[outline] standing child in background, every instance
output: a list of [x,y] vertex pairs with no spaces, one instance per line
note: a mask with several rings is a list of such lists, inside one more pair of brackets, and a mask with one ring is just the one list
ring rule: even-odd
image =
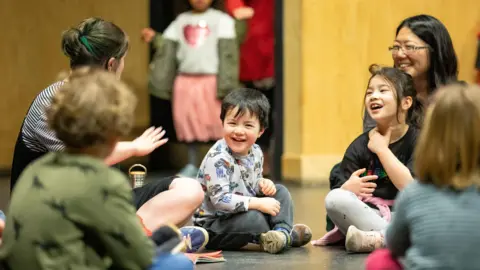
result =
[[342,240],[346,236],[345,246],[348,252],[369,252],[384,245],[382,230],[386,228],[391,216],[390,208],[398,192],[413,181],[413,153],[422,116],[422,105],[417,100],[412,78],[409,74],[395,68],[372,65],[369,70],[372,75],[369,81],[365,96],[365,107],[372,118],[376,123],[376,127],[364,133],[354,140],[347,149],[341,164],[342,179],[333,190],[329,192],[325,199],[325,203],[328,215],[337,227],[333,230],[327,233],[323,238],[313,242],[314,245],[325,245]]
[[[1,264],[7,269],[148,269],[157,269],[162,266],[162,260],[166,260],[170,265],[173,255],[155,259],[154,242],[146,236],[136,215],[129,181],[121,172],[106,165],[103,160],[110,155],[120,138],[128,134],[132,127],[136,102],[136,98],[127,86],[118,79],[115,74],[110,72],[79,68],[75,70],[69,78],[69,82],[59,88],[46,112],[48,125],[65,147],[65,151],[48,153],[29,164],[22,173],[12,194],[0,254]],[[170,239],[180,243],[180,232],[175,232],[165,226],[153,233],[153,239],[162,238],[166,231]],[[184,255],[175,259],[178,269],[193,269],[193,265]]]
[[[197,143],[218,140],[222,135],[222,127],[219,119],[221,100],[227,93],[238,85],[238,45],[236,40],[235,25],[233,18],[212,6],[220,7],[220,1],[204,0],[188,0],[189,11],[181,13],[169,26],[161,36],[161,41],[152,65],[150,80],[150,88],[153,96],[162,99],[172,99],[174,124],[178,140],[187,144],[188,148],[188,163],[179,174],[185,176],[194,177],[198,174],[197,161]],[[145,28],[143,36],[146,41],[151,40],[154,34],[153,30]]]
[[401,269],[402,265],[394,258],[404,258],[404,269],[478,269],[480,262],[478,248],[480,244],[480,236],[478,232],[480,225],[480,149],[480,88],[476,86],[468,86],[460,84],[453,84],[440,89],[435,95],[427,113],[425,124],[422,130],[415,153],[415,172],[418,180],[400,192],[395,203],[396,212],[391,223],[387,228],[386,237],[387,249],[375,251],[367,259],[367,269]]
[[311,240],[311,230],[305,225],[293,225],[293,203],[288,190],[283,186],[262,177],[263,156],[260,147],[254,143],[263,133],[268,126],[268,115],[270,107],[267,99],[261,92],[251,89],[238,89],[227,95],[223,101],[220,117],[223,124],[224,138],[218,141],[208,152],[201,165],[198,178],[205,192],[205,198],[203,204],[194,216],[194,224],[205,228],[209,234],[209,242],[206,249],[238,250],[250,243],[259,243],[264,251],[271,253],[279,253],[290,246],[297,247],[302,246]]

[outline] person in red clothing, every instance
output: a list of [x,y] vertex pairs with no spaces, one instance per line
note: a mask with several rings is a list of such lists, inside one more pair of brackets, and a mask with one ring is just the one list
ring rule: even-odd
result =
[[274,44],[275,40],[274,31],[274,0],[225,0],[226,11],[238,20],[247,20],[248,31],[244,40],[241,46],[240,76],[240,80],[246,82],[251,82],[274,78]]
[[273,103],[274,89],[274,76],[275,72],[274,63],[274,45],[275,41],[274,22],[274,10],[275,12],[274,0],[226,0],[225,5],[226,11],[237,20],[245,20],[247,27],[247,32],[240,48],[240,72],[239,76],[240,80],[246,87],[256,89],[262,91],[269,100],[272,105],[272,109],[269,117],[270,127],[257,142],[263,150],[265,159],[264,166],[264,174],[268,175],[270,171],[268,151],[273,131],[273,126],[272,111],[274,111]]

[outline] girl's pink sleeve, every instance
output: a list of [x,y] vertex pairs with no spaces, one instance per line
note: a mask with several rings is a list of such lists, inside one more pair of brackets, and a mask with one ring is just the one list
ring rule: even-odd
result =
[[225,0],[225,6],[227,13],[233,16],[233,11],[238,8],[242,7],[246,7],[246,6],[243,0]]

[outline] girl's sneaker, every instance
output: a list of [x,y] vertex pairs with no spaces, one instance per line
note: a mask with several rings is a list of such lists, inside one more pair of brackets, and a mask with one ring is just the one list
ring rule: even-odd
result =
[[348,252],[363,253],[368,253],[373,251],[376,249],[384,247],[384,240],[383,236],[380,232],[376,231],[370,231],[366,232],[358,229],[353,225],[348,228],[345,243],[345,247]]

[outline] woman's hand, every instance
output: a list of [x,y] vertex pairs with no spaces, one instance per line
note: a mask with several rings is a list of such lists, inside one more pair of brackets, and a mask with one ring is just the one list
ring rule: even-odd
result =
[[165,134],[165,130],[162,129],[162,127],[155,128],[151,127],[145,131],[142,135],[138,137],[134,140],[132,142],[134,149],[134,156],[144,156],[150,154],[154,150],[167,142],[169,138],[162,139]]

